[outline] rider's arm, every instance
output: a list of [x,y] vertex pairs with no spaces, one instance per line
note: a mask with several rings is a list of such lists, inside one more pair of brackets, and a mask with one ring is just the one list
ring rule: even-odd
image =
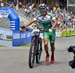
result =
[[36,18],[34,18],[24,27],[28,27],[29,26],[36,21]]
[[52,18],[53,24],[51,29],[54,29],[57,25],[57,21],[56,17],[54,17]]

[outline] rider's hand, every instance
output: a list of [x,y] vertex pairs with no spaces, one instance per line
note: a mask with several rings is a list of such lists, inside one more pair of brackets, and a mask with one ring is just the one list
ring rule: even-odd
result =
[[52,29],[49,29],[49,32],[52,32]]
[[26,28],[24,25],[20,27],[20,31],[24,31]]

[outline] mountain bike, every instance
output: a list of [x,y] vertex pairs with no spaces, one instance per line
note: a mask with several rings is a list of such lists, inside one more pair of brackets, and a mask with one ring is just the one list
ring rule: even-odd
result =
[[29,53],[29,67],[32,68],[33,68],[35,60],[37,64],[39,64],[41,56],[42,50],[42,39],[38,36],[40,36],[40,33],[45,32],[52,32],[51,28],[50,30],[43,30],[37,29],[33,29],[32,34],[33,34],[32,38],[31,45]]
[[32,68],[33,68],[35,60],[36,60],[36,63],[39,64],[41,56],[42,50],[42,39],[39,37],[40,33],[38,29],[33,29],[32,34],[32,39],[29,53],[29,67]]

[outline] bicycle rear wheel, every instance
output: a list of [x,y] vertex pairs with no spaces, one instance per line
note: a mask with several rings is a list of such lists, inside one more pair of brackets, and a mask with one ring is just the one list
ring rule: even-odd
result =
[[35,39],[34,37],[32,40],[32,41],[29,53],[29,68],[33,68],[35,59],[35,41],[34,43]]

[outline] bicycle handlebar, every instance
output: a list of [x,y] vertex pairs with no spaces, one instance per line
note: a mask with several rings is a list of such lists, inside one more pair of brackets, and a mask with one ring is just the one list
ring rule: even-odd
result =
[[52,32],[52,29],[46,30],[37,29],[33,29],[32,33],[33,32],[40,32],[38,33],[47,32]]

